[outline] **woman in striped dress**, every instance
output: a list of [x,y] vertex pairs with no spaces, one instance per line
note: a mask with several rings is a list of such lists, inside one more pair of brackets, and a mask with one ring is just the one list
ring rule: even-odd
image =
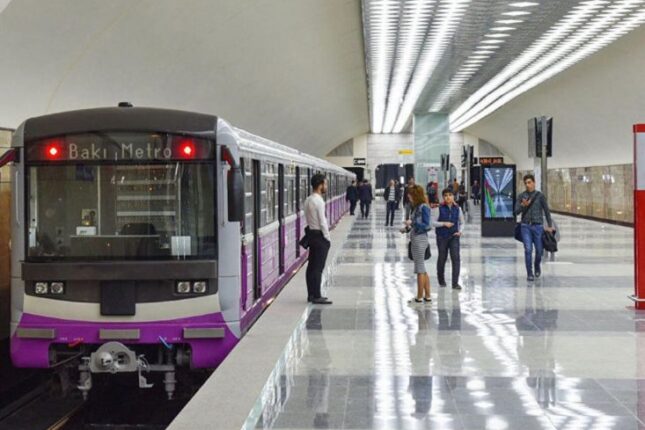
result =
[[408,196],[410,201],[411,211],[410,219],[406,221],[406,228],[409,232],[410,236],[412,256],[414,263],[414,271],[417,275],[417,296],[409,302],[411,303],[430,303],[430,280],[425,265],[425,251],[429,247],[428,232],[431,228],[431,212],[429,208],[423,187],[417,185],[409,189]]

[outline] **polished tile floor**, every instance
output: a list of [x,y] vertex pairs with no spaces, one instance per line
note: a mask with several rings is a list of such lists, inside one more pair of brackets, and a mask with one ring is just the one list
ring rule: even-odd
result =
[[632,229],[565,217],[556,217],[562,233],[561,250],[543,269],[543,279],[527,284],[521,245],[512,239],[480,238],[478,217],[474,215],[462,241],[461,293],[438,287],[436,276],[436,248],[432,234],[433,256],[428,265],[431,276],[433,303],[429,305],[408,305],[415,289],[412,267],[406,256],[406,237],[400,234],[397,227],[384,227],[384,206],[377,201],[369,220],[356,219],[339,255],[329,262],[327,295],[334,301],[333,307],[311,306],[293,335],[248,420],[247,427],[286,429],[331,428],[366,429],[621,429],[645,429],[645,313],[635,313],[627,296],[633,292]]

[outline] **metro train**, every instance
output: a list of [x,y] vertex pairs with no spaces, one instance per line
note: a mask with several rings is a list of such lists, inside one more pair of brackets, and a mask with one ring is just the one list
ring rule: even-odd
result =
[[117,107],[71,111],[27,119],[14,133],[11,149],[0,158],[0,165],[12,162],[13,196],[11,215],[12,269],[11,359],[16,367],[46,368],[73,363],[84,397],[92,387],[93,374],[136,374],[140,387],[149,387],[148,372],[162,372],[166,394],[172,399],[178,369],[216,368],[307,258],[307,252],[297,244],[304,233],[303,203],[310,189],[310,176],[319,172],[328,176],[327,213],[333,227],[348,209],[343,192],[355,175],[330,163],[236,128],[217,116],[174,110],[134,107],[124,102]]

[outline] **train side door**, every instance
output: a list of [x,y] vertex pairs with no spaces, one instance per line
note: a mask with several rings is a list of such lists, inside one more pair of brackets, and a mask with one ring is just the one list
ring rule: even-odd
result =
[[259,257],[260,251],[259,247],[261,246],[258,232],[260,227],[261,219],[261,165],[259,160],[253,160],[253,193],[254,215],[254,239],[253,254],[253,274],[254,272],[253,282],[254,300],[261,299],[260,270],[260,264]]
[[279,233],[279,275],[283,274],[285,271],[285,233],[286,235],[285,226],[285,189],[284,168],[284,164],[278,164],[278,205]]
[[[295,193],[295,198],[296,212],[299,218],[300,211],[302,210],[302,200],[301,193],[302,195],[301,186],[301,167],[296,166],[295,171],[296,182]],[[300,247],[299,243],[300,237],[300,233],[298,229],[295,243],[296,251],[296,257],[300,257]]]

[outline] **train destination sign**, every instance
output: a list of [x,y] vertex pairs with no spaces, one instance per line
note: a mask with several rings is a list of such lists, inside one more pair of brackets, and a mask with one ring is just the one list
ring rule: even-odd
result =
[[104,161],[116,162],[189,160],[208,159],[214,158],[214,145],[207,140],[190,137],[158,134],[148,134],[118,133],[108,134],[81,134],[48,139],[32,143],[27,145],[27,161],[77,161],[81,162]]

